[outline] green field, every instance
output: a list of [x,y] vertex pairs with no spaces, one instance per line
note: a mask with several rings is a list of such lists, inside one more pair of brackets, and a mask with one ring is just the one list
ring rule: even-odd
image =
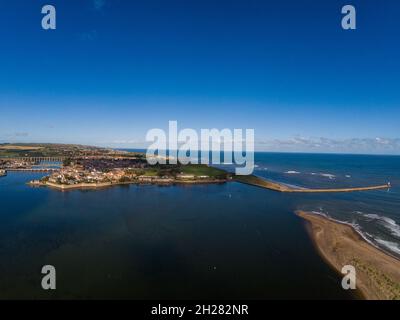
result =
[[226,177],[227,172],[221,169],[216,168],[207,166],[208,165],[200,164],[189,164],[187,165],[183,165],[179,167],[179,169],[182,174],[189,175],[199,176],[220,177]]
[[149,176],[166,176],[175,177],[178,175],[190,175],[196,177],[203,176],[207,176],[211,178],[223,179],[227,178],[227,172],[223,170],[215,168],[202,164],[189,164],[185,165],[179,164],[166,164],[162,165],[158,164],[159,165],[150,166],[144,169],[136,170],[138,174]]
[[0,144],[0,158],[27,157],[65,157],[70,158],[88,155],[110,155],[120,154],[125,157],[137,157],[141,154],[134,152],[129,152],[117,151],[105,148],[71,144],[52,144],[43,143],[34,144],[36,143],[25,144],[20,143],[16,144]]

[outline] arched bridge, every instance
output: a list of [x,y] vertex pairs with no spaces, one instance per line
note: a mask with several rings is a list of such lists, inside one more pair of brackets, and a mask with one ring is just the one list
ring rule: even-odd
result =
[[34,162],[61,162],[68,158],[66,157],[15,157],[13,158],[0,158],[0,160],[21,161]]

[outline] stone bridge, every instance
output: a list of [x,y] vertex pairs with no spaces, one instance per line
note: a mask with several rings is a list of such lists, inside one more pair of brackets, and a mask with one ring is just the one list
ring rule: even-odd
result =
[[0,160],[23,161],[30,162],[62,162],[68,157],[15,157],[13,158],[0,158]]

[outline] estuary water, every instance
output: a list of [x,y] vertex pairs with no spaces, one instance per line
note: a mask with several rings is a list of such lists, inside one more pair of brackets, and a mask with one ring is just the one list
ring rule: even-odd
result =
[[[339,276],[325,264],[316,251],[305,230],[303,221],[293,213],[296,209],[302,209],[322,212],[340,220],[352,223],[376,244],[395,253],[400,244],[399,230],[400,220],[400,157],[300,154],[256,153],[256,169],[255,174],[286,183],[307,187],[329,187],[379,184],[391,181],[393,187],[388,191],[374,191],[340,194],[285,194],[232,182],[220,185],[172,186],[121,186],[100,190],[76,190],[64,192],[45,188],[33,188],[25,184],[29,180],[40,178],[42,174],[11,172],[0,180],[0,298],[42,298],[167,299],[223,298],[230,299],[276,299],[280,298],[355,299],[354,293],[341,289]],[[41,290],[41,267],[48,264],[55,266],[57,273],[57,289],[53,291]]]

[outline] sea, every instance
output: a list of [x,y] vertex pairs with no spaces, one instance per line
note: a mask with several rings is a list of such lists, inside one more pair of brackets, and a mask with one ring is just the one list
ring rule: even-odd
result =
[[[311,188],[329,188],[377,185],[391,182],[390,189],[348,193],[300,194],[282,193],[233,182],[215,185],[159,186],[149,185],[125,185],[99,190],[74,190],[63,192],[41,187],[30,187],[25,182],[42,177],[43,173],[9,172],[7,176],[0,178],[0,299],[358,299],[357,291],[342,290],[340,274],[330,268],[319,255],[306,230],[304,221],[293,213],[297,210],[311,211],[351,224],[372,244],[394,255],[400,256],[400,156],[276,153],[260,153],[255,154],[255,175],[296,186]],[[56,290],[43,290],[41,285],[43,265],[53,265],[56,270]]]

